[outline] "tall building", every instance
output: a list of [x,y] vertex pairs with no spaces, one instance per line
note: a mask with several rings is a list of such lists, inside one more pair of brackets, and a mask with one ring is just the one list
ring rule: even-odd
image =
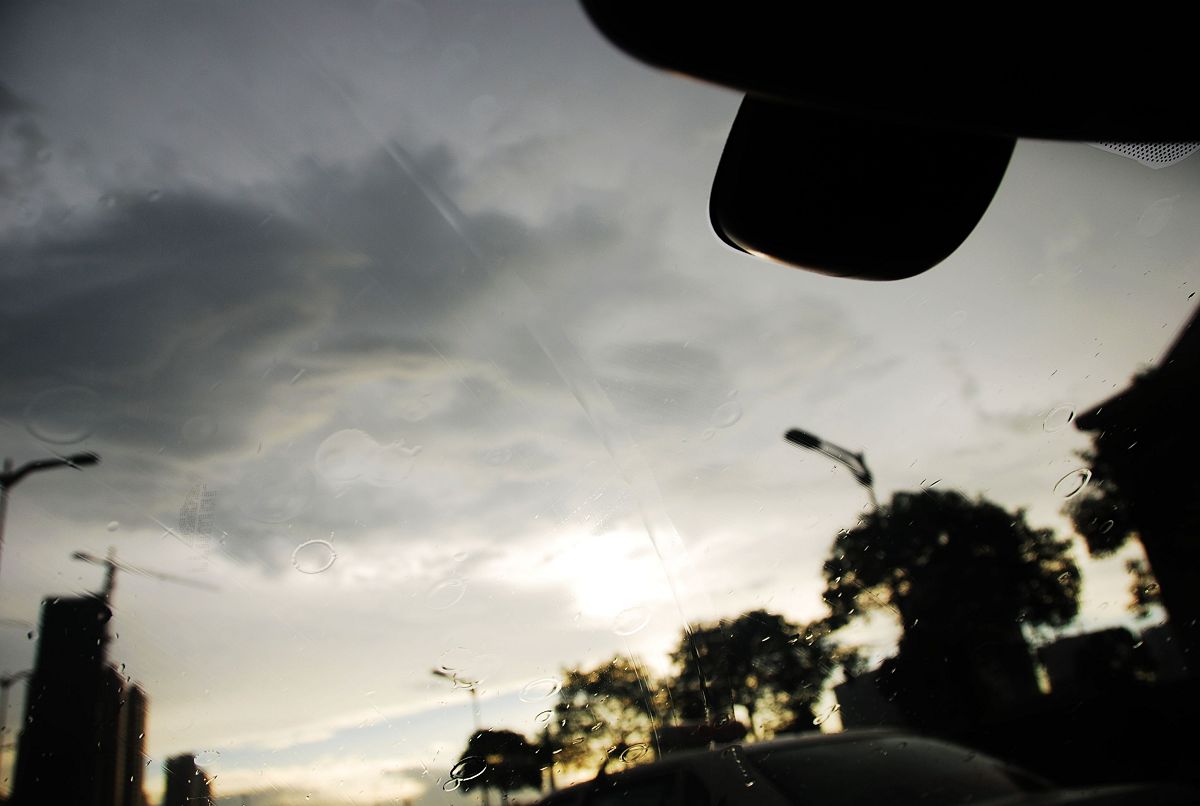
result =
[[101,597],[87,596],[44,600],[35,666],[29,683],[23,729],[19,740],[12,803],[26,806],[61,803],[76,806],[144,806],[143,786],[144,740],[147,698],[138,686],[127,686],[121,675],[106,660],[110,610]]
[[145,751],[145,735],[148,700],[142,688],[135,683],[127,687],[118,725],[118,740],[116,806],[145,806],[146,800],[144,789]]
[[111,679],[107,680],[105,659],[108,640],[107,625],[112,612],[98,596],[46,599],[43,603],[35,667],[28,686],[25,717],[18,747],[12,802],[26,806],[41,804],[72,804],[84,806],[106,802],[96,797],[104,788],[100,734],[111,693]]
[[192,754],[183,754],[169,758],[164,767],[166,778],[165,792],[161,806],[212,806],[214,801],[208,777],[204,770],[197,766],[195,758]]

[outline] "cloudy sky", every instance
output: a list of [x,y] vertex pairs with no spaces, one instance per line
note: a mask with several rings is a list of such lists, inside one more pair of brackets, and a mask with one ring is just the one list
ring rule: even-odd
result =
[[[0,667],[28,667],[41,597],[97,589],[103,571],[69,558],[78,549],[220,587],[218,592],[125,573],[117,581],[114,659],[150,693],[149,751],[155,761],[190,750],[216,778],[216,791],[265,805],[312,793],[314,802],[367,804],[398,797],[445,802],[438,784],[460,752],[473,720],[467,694],[429,673],[440,665],[480,679],[483,722],[533,733],[555,673],[622,652],[660,670],[683,624],[767,606],[800,621],[821,616],[819,568],[837,530],[852,525],[865,504],[863,491],[830,462],[786,445],[780,435],[795,425],[867,454],[881,495],[934,482],[1029,510],[1032,522],[1068,532],[1056,487],[1088,442],[1065,419],[1105,399],[1161,355],[1192,310],[1200,274],[1197,158],[1158,172],[1086,145],[1022,142],[983,224],[947,263],[908,281],[876,285],[795,271],[732,252],[709,231],[706,196],[739,96],[645,68],[607,46],[572,3],[7,3],[0,29],[0,449],[17,461],[87,449],[104,456],[99,468],[34,477],[13,494],[0,576]],[[1119,560],[1087,563],[1082,628],[1124,619],[1128,583]],[[883,655],[894,632],[883,623],[858,635]],[[163,786],[155,763],[147,781],[154,799]]]

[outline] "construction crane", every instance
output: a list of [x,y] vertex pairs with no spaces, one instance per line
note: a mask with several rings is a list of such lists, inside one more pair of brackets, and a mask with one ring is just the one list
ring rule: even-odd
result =
[[71,555],[73,559],[105,567],[106,571],[103,588],[98,597],[106,604],[111,604],[116,582],[116,572],[120,571],[209,590],[219,590],[216,586],[191,578],[164,573],[142,568],[121,562],[116,559],[116,549],[110,547],[106,557],[101,558],[81,551],[76,551]]

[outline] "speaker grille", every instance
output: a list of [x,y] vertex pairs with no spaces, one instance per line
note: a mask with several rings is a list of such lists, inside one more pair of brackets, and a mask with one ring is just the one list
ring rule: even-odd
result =
[[1090,144],[1097,148],[1129,158],[1154,169],[1166,167],[1182,161],[1200,149],[1200,142],[1162,142],[1140,143],[1102,142]]

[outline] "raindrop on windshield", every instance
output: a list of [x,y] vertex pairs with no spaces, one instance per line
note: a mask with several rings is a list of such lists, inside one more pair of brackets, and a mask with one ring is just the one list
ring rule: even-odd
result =
[[1072,422],[1076,413],[1072,406],[1064,404],[1057,406],[1049,411],[1046,415],[1042,423],[1043,431],[1047,433],[1053,433],[1061,430]]
[[483,775],[487,768],[487,764],[484,758],[477,756],[470,756],[460,759],[457,764],[453,767],[450,773],[452,780],[466,781],[470,781]]
[[621,762],[632,763],[642,758],[648,753],[648,746],[642,743],[638,743],[628,747],[621,753],[619,758]]
[[334,484],[343,484],[357,480],[366,473],[369,458],[376,448],[378,444],[363,431],[355,429],[345,429],[336,432],[325,439],[317,449],[315,457],[316,470],[323,479]]
[[621,610],[614,619],[612,629],[614,633],[620,636],[627,636],[635,634],[645,628],[652,618],[651,610],[643,606],[635,606]]
[[26,409],[26,428],[33,436],[48,443],[59,444],[69,444],[82,441],[91,435],[97,423],[99,397],[93,390],[80,386],[67,385],[49,389],[35,396]]
[[740,403],[735,400],[729,400],[716,407],[711,417],[710,423],[714,428],[721,429],[728,428],[734,425],[741,419],[743,411]]
[[524,686],[519,695],[519,699],[524,702],[535,702],[553,697],[561,688],[561,682],[554,678],[547,677],[532,681]]
[[1058,480],[1053,489],[1054,493],[1064,498],[1070,498],[1081,492],[1089,482],[1092,476],[1091,470],[1084,468],[1079,468],[1068,473]]
[[464,597],[466,588],[466,581],[460,578],[450,578],[437,583],[428,590],[425,597],[425,605],[431,609],[440,610],[447,609],[455,605]]
[[113,520],[108,523],[106,527],[107,531],[111,532],[115,532],[120,526],[119,521]]
[[309,574],[319,574],[329,569],[337,559],[337,555],[333,547],[328,541],[318,539],[304,542],[297,546],[292,555],[292,562],[295,568],[302,573]]
[[538,723],[548,723],[551,718],[553,714],[552,710],[548,709],[538,713],[535,719]]
[[1175,203],[1180,196],[1161,198],[1148,205],[1142,213],[1136,225],[1138,233],[1144,237],[1154,237],[1164,230],[1172,217]]

